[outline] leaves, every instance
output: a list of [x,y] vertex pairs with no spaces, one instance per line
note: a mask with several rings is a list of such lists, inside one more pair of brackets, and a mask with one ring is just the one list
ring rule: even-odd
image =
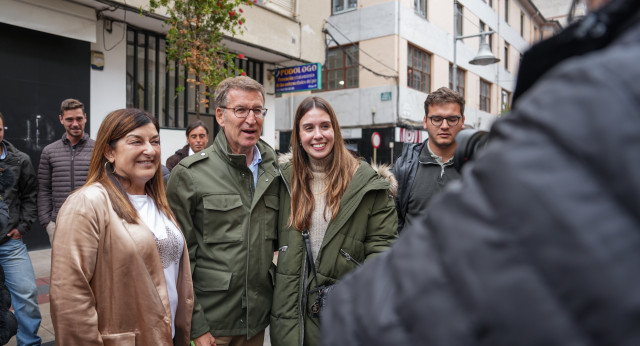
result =
[[[243,24],[247,23],[241,13],[245,13],[240,6],[253,6],[252,0],[150,0],[150,9],[154,10],[162,6],[166,7],[169,18],[165,21],[168,27],[166,39],[167,43],[166,53],[169,60],[175,61],[187,71],[187,76],[181,76],[192,86],[196,88],[196,101],[201,101],[209,96],[208,90],[214,90],[216,85],[225,78],[236,74],[245,73],[235,67],[234,61],[235,55],[230,53],[222,42],[225,31],[232,36],[243,33]],[[199,118],[199,106],[200,102],[196,102],[196,112]],[[178,86],[175,91],[180,92],[184,91],[184,87]]]

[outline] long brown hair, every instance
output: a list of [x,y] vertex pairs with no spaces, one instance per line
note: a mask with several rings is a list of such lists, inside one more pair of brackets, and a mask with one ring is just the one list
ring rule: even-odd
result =
[[345,146],[336,115],[330,104],[320,97],[312,96],[303,100],[297,109],[294,121],[291,140],[293,159],[293,167],[291,201],[291,214],[287,224],[301,231],[307,229],[311,226],[311,216],[315,206],[310,181],[312,177],[308,154],[302,148],[300,136],[300,126],[301,118],[312,109],[319,109],[324,111],[329,115],[334,135],[334,144],[332,152],[332,157],[326,179],[326,204],[330,211],[332,221],[337,216],[341,199],[351,180],[359,164]]
[[[129,108],[116,110],[108,114],[100,126],[91,159],[86,184],[100,183],[106,190],[116,214],[128,223],[137,224],[138,213],[126,195],[126,191],[117,179],[128,179],[115,174],[112,165],[105,156],[107,147],[114,148],[117,141],[135,129],[152,122],[159,133],[159,124],[153,116],[143,110]],[[153,199],[159,210],[175,222],[175,218],[169,206],[166,196],[161,164],[159,161],[155,175],[145,185],[145,192]]]

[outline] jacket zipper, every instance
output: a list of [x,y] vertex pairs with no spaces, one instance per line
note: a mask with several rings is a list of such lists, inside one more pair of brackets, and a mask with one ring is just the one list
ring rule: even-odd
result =
[[356,260],[348,253],[343,249],[341,248],[339,251],[342,256],[345,257],[346,260],[349,261],[350,261],[357,265],[355,266],[360,266],[361,263]]
[[[306,253],[303,253],[303,260],[304,258],[303,265],[302,284],[300,292],[300,301],[299,299],[300,309],[299,308],[300,314],[299,316],[300,320],[301,332],[300,341],[300,346],[303,346],[304,342],[305,329],[304,324],[304,314],[306,310],[306,306],[307,302],[305,292],[306,287],[307,283],[307,265],[308,261],[306,257]],[[308,236],[308,230],[303,230],[303,236],[305,232]],[[306,249],[303,249],[303,252],[306,252]]]
[[71,173],[70,171],[71,177],[71,190],[72,192],[75,188],[75,175],[74,160],[76,152],[76,148],[73,148],[73,146],[71,146]]

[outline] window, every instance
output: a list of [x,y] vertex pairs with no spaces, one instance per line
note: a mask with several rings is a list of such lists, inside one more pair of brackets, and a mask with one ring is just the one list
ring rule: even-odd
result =
[[425,18],[427,17],[427,0],[414,0],[414,2],[415,12],[421,16]]
[[351,10],[353,10],[357,8],[357,0],[332,0],[332,14],[336,14]]
[[456,2],[455,5],[455,26],[456,30],[455,34],[456,36],[463,35],[463,6],[460,4]]
[[[456,68],[457,72],[457,90],[464,98],[465,92],[465,80],[466,80],[465,76],[466,72],[459,67]],[[453,84],[453,64],[449,64],[449,87],[450,89],[455,90]]]
[[521,37],[524,37],[525,25],[525,17],[523,12],[521,10],[520,17],[520,33]]
[[490,113],[491,95],[491,84],[488,82],[482,79],[480,79],[480,110]]
[[[144,109],[156,117],[161,127],[174,128],[185,128],[195,113],[195,100],[193,90],[184,80],[184,68],[172,61],[168,61],[166,57],[166,42],[163,35],[145,31],[129,26],[127,30],[126,91],[126,107],[132,107]],[[242,68],[246,74],[263,84],[263,63],[252,59],[236,59],[235,63],[238,68]],[[201,102],[200,114],[213,117]],[[176,92],[177,86],[183,86],[185,90],[181,93]],[[211,105],[213,100],[209,99]]]
[[509,0],[505,0],[505,15],[504,13],[505,18],[505,22],[509,23]]
[[[487,40],[488,45],[491,51],[493,46],[492,43],[492,38],[493,34],[488,34],[490,35],[485,35],[485,37]],[[480,21],[480,24],[479,24],[481,32],[490,31],[490,29],[488,29],[487,30],[486,25],[484,22]]]
[[486,4],[490,7],[493,7],[493,1],[491,0],[483,0],[483,2],[488,3]]
[[509,71],[509,52],[510,46],[509,44],[505,42],[504,53],[504,66],[507,71]]
[[502,88],[501,99],[501,112],[504,113],[510,111],[511,93],[503,89]]
[[327,54],[327,63],[325,69],[326,90],[331,90],[349,88],[357,88],[359,85],[359,65],[358,61],[359,57],[359,52],[358,45],[354,43],[354,45],[330,48]]
[[426,52],[421,50],[409,44],[408,49],[408,74],[407,85],[411,88],[419,90],[426,93],[429,93],[431,89],[430,85],[431,71],[431,55]]

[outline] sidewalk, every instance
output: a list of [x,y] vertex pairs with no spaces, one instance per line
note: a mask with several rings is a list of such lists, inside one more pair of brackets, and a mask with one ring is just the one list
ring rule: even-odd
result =
[[[49,290],[51,263],[51,248],[42,250],[28,251],[33,265],[38,289],[38,300],[40,311],[42,316],[42,320],[38,334],[41,337],[43,346],[54,346],[55,336],[50,313],[49,294]],[[267,327],[265,338],[264,346],[270,346],[269,331]],[[16,339],[15,336],[5,345],[12,346],[16,346]]]

